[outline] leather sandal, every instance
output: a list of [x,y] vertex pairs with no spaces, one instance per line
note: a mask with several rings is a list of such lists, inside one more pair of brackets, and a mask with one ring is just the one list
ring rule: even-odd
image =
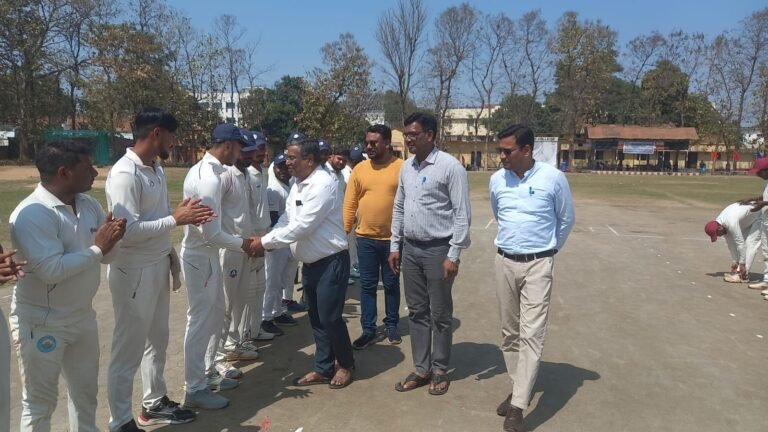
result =
[[[431,377],[430,373],[423,377],[413,372],[407,376],[403,382],[396,383],[395,388],[399,392],[407,392],[426,385],[430,383]],[[409,386],[409,383],[413,383],[414,384]]]

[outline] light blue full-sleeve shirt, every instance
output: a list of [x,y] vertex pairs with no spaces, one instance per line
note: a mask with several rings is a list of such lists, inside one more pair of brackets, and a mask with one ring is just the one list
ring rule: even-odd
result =
[[491,176],[489,187],[492,210],[498,225],[498,231],[495,241],[497,247],[510,254],[525,254],[543,252],[553,249],[562,250],[575,222],[575,216],[572,197],[567,179],[563,173],[551,166],[537,161],[533,167],[520,178],[512,170],[500,169]]

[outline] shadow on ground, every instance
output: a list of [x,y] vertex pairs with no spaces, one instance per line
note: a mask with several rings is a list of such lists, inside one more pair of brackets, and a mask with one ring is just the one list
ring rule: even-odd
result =
[[559,412],[577,392],[585,381],[594,381],[600,379],[600,375],[596,372],[571,365],[567,363],[560,363],[542,362],[537,381],[534,387],[533,394],[542,393],[535,407],[525,418],[525,424],[531,432],[546,422]]

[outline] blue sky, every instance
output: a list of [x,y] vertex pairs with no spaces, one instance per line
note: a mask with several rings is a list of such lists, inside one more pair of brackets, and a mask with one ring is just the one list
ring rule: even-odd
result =
[[[207,0],[167,0],[170,5],[185,12],[199,29],[212,30],[214,18],[221,14],[233,14],[249,29],[246,38],[261,39],[258,52],[265,64],[272,65],[272,70],[263,76],[263,84],[270,85],[282,75],[304,75],[308,69],[321,63],[320,47],[325,43],[336,39],[340,33],[351,32],[375,62],[380,55],[374,35],[378,15],[396,4],[395,0],[366,1],[338,0],[225,0],[214,2]],[[551,26],[565,11],[574,10],[583,18],[602,21],[618,31],[621,47],[635,36],[657,30],[664,34],[677,28],[690,32],[702,32],[711,37],[725,30],[735,28],[740,20],[768,4],[765,0],[645,0],[637,1],[615,0],[570,0],[477,0],[469,2],[484,12],[504,12],[515,20],[529,10],[540,9]],[[430,27],[435,16],[447,7],[461,3],[436,0],[425,0],[430,16]]]

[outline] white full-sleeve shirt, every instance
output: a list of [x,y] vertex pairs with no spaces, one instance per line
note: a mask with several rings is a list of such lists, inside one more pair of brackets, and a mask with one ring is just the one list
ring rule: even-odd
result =
[[39,183],[36,189],[15,208],[10,217],[10,231],[13,247],[18,250],[17,259],[29,261],[25,267],[26,276],[19,279],[13,291],[11,314],[36,324],[50,326],[71,324],[86,318],[95,317],[92,301],[100,283],[100,264],[109,262],[117,248],[105,257],[100,248],[94,245],[96,232],[105,220],[105,213],[97,201],[87,194],[76,194],[74,207],[64,203]]
[[343,228],[342,215],[342,198],[338,192],[338,181],[325,169],[318,167],[304,180],[293,185],[286,201],[286,210],[271,232],[262,237],[262,244],[266,250],[289,247],[297,260],[310,264],[324,258],[342,251],[348,248],[347,236]]
[[250,200],[250,210],[253,233],[257,235],[262,235],[268,232],[271,226],[270,211],[268,193],[268,187],[269,177],[263,167],[261,171],[252,166],[247,167],[248,189]]
[[240,252],[243,239],[225,232],[222,228],[222,209],[223,183],[221,177],[227,170],[216,157],[207,152],[202,159],[190,169],[185,179],[183,189],[183,198],[202,199],[202,204],[211,208],[217,216],[212,221],[198,226],[185,224],[182,245],[183,249],[194,249],[212,254],[218,254],[219,249],[228,249]]
[[742,205],[738,202],[729,205],[722,211],[716,219],[718,223],[726,228],[727,232],[724,236],[728,246],[733,262],[742,263],[746,263],[746,239],[750,231],[752,225],[760,216],[760,212],[751,212],[752,206],[748,205]]
[[170,232],[177,226],[169,205],[166,177],[163,168],[156,162],[146,166],[132,148],[128,148],[125,155],[117,161],[108,174],[105,187],[108,208],[115,218],[126,218],[126,232],[121,244],[121,250],[113,264],[118,267],[131,268],[140,268],[152,265],[169,254],[172,246]]
[[225,171],[221,176],[222,199],[221,200],[221,223],[222,229],[225,233],[241,238],[246,237],[250,237],[252,229],[250,213],[250,208],[247,179],[247,175],[234,166],[225,166]]

